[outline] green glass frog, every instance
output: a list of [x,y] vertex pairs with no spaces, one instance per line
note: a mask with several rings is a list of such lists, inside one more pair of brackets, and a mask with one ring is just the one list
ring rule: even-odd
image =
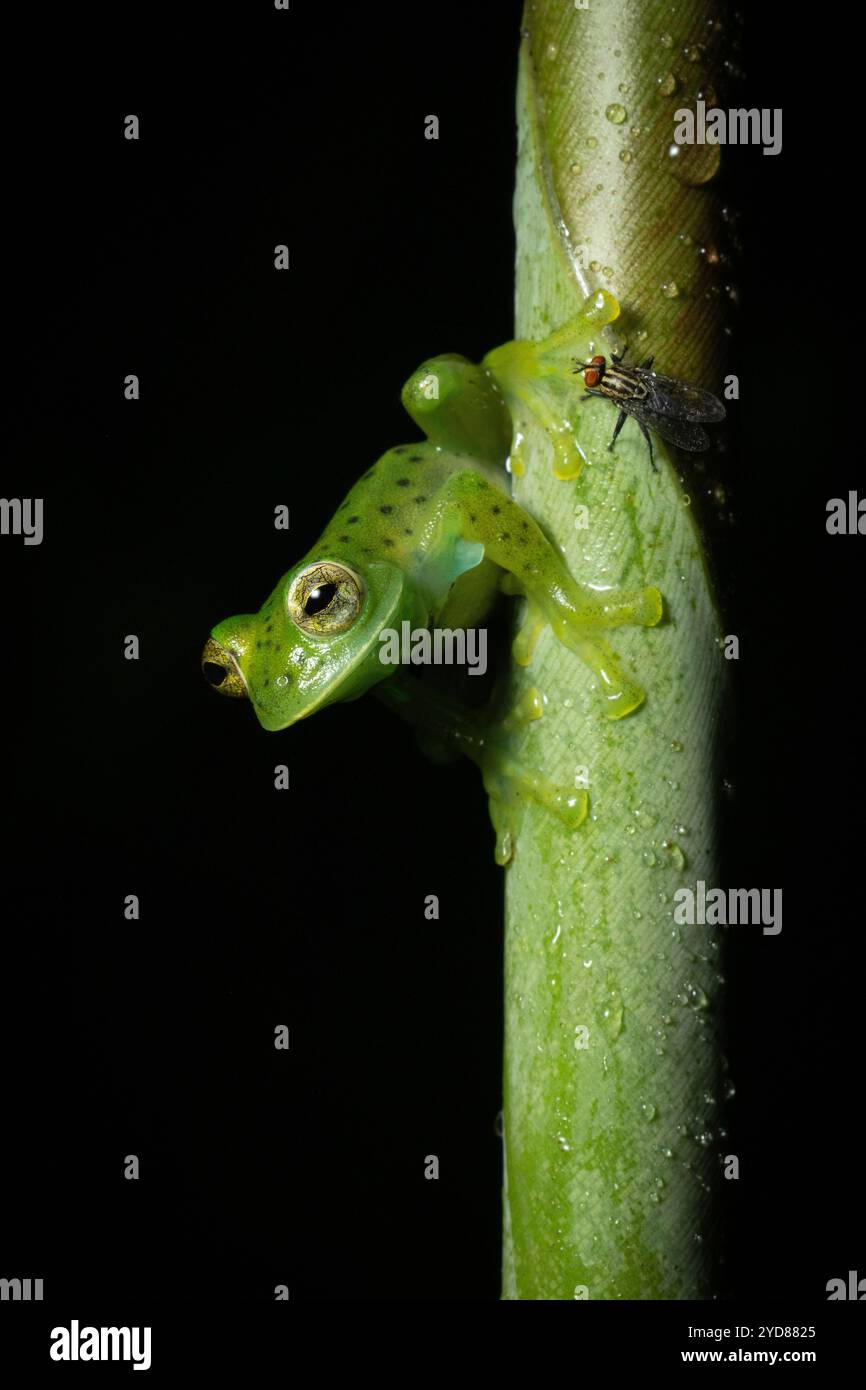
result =
[[548,623],[557,639],[593,670],[605,715],[616,720],[634,711],[645,697],[599,634],[621,624],[657,625],[663,612],[657,589],[597,594],[580,586],[534,520],[511,497],[506,460],[516,472],[522,468],[514,424],[515,412],[529,408],[553,435],[556,476],[576,477],[580,464],[558,396],[574,392],[574,335],[588,324],[569,323],[542,343],[514,342],[491,352],[480,366],[454,354],[426,361],[403,387],[402,401],[427,441],[390,448],[355,484],[315,544],[280,580],[258,613],[228,618],[213,628],[201,658],[206,679],[222,694],[249,699],[262,726],[281,731],[330,703],[354,700],[371,688],[417,728],[422,738],[467,755],[481,767],[497,837],[496,859],[505,864],[512,856],[524,798],[539,800],[568,825],[576,828],[587,814],[587,792],[558,786],[522,763],[514,750],[521,727],[541,713],[541,699],[531,690],[516,709],[492,718],[447,699],[394,658],[396,644],[382,637],[404,630],[469,630],[482,626],[499,591],[525,596],[527,610],[513,647],[516,660],[527,664],[540,631]]

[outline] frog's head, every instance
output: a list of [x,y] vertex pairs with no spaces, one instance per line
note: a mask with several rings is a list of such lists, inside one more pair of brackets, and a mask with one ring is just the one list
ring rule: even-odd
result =
[[280,580],[259,612],[227,619],[214,628],[201,656],[204,676],[219,693],[251,700],[260,723],[268,730],[281,730],[330,703],[355,699],[395,669],[380,660],[380,632],[414,616],[402,569],[388,562],[371,563],[361,571],[335,559],[308,557]]

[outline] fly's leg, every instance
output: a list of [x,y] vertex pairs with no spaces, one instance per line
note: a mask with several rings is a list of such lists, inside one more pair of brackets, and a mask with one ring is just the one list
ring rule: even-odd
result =
[[650,461],[654,472],[658,473],[658,469],[654,461],[653,448],[651,438],[648,429],[642,420],[637,420],[649,448]]
[[613,451],[614,445],[619,434],[627,418],[627,414],[624,410],[620,410],[614,432],[608,447],[608,451]]
[[[623,361],[629,345],[625,344],[620,354],[611,353],[611,359],[617,365],[622,365]],[[647,370],[651,368],[654,358],[651,354],[644,362],[640,364],[641,368]]]

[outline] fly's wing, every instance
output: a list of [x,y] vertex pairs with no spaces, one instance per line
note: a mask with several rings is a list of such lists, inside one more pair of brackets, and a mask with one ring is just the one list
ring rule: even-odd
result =
[[725,406],[711,393],[694,385],[647,370],[634,369],[649,389],[648,403],[654,411],[667,416],[689,421],[719,422],[726,417]]
[[662,438],[682,449],[693,452],[702,452],[710,446],[710,439],[706,432],[700,425],[689,420],[670,415],[660,415],[647,402],[622,401],[617,403],[621,409],[638,420]]

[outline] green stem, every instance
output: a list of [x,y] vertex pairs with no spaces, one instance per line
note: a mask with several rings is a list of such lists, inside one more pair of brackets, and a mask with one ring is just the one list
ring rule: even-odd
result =
[[[656,440],[657,476],[635,423],[628,421],[613,454],[606,451],[616,414],[607,401],[578,402],[572,423],[585,463],[576,482],[554,476],[551,437],[529,410],[520,422],[526,472],[513,480],[515,497],[561,546],[573,574],[585,586],[658,587],[667,617],[657,629],[622,628],[610,642],[647,694],[645,705],[616,723],[599,717],[592,696],[593,674],[547,632],[526,669],[514,666],[511,696],[516,703],[534,685],[547,703],[526,737],[529,761],[556,782],[588,781],[591,813],[575,832],[529,801],[507,888],[506,961],[504,1298],[517,1299],[703,1298],[711,1295],[715,1273],[713,1199],[723,1180],[720,1158],[719,943],[715,928],[674,923],[675,890],[716,881],[713,754],[723,680],[719,626],[688,491],[681,486],[675,456]],[[675,110],[706,90],[726,36],[712,26],[704,3],[593,4],[581,11],[561,0],[527,4],[518,96],[516,335],[541,339],[579,311],[586,295],[604,286],[623,306],[615,330],[638,352],[655,353],[657,369],[719,391],[723,295],[717,241],[719,207],[712,190],[718,151],[670,157]],[[617,343],[609,327],[576,344],[576,352],[607,351]]]

